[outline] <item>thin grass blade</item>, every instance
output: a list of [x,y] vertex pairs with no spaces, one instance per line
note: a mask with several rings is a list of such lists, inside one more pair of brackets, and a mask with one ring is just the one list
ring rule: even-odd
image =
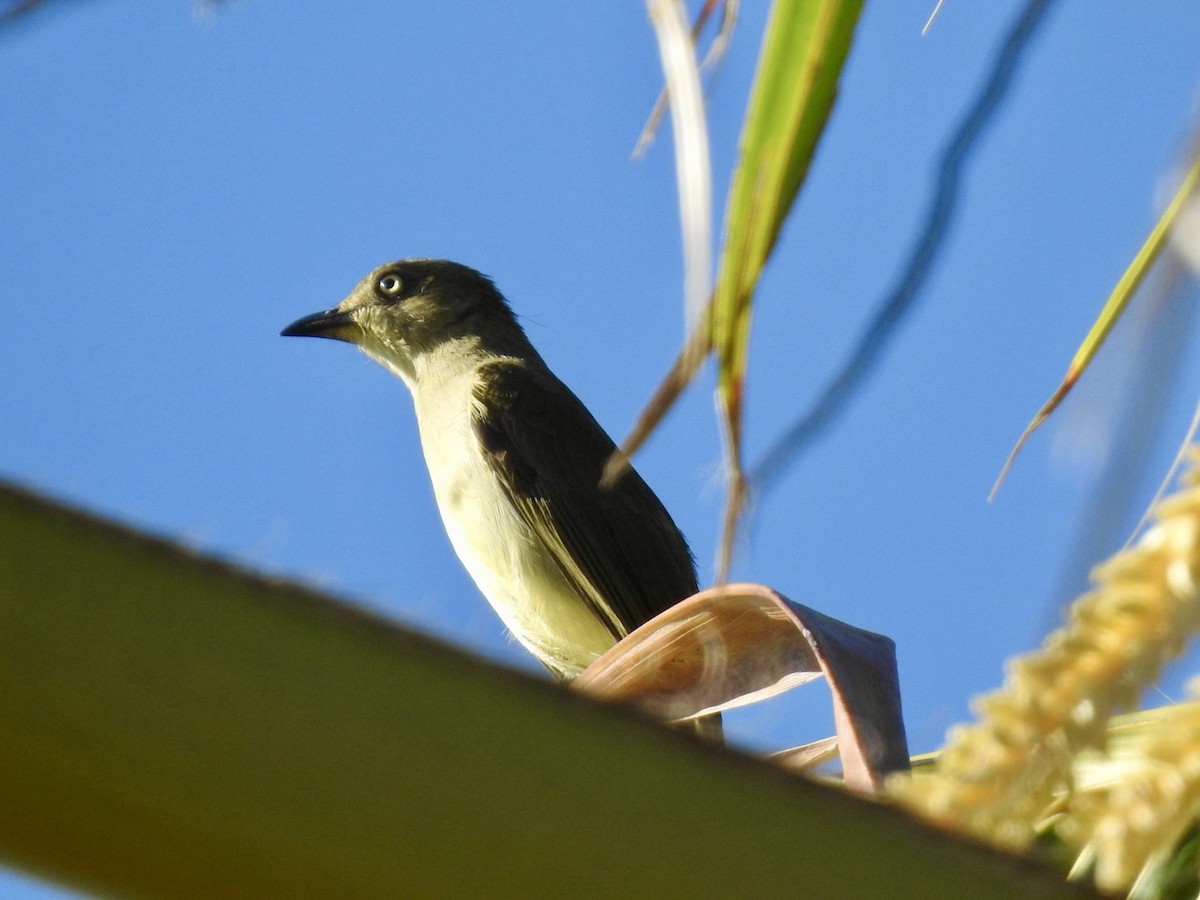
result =
[[1020,451],[1033,433],[1055,410],[1071,390],[1088,367],[1127,307],[1134,294],[1167,242],[1174,225],[1200,181],[1200,155],[1197,155],[1189,171],[1138,253],[1120,278],[1101,311],[1070,363],[1066,375],[1051,396],[1039,410],[1024,430],[1011,451],[988,498],[994,498]]

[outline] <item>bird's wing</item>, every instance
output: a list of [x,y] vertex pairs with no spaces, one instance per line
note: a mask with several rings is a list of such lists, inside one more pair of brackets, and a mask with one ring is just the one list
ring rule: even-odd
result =
[[617,638],[697,590],[693,559],[685,541],[655,494],[631,468],[612,488],[600,488],[601,471],[616,447],[580,401],[548,370],[500,361],[483,365],[475,390],[474,429],[500,477],[510,501],[551,553],[563,574]]

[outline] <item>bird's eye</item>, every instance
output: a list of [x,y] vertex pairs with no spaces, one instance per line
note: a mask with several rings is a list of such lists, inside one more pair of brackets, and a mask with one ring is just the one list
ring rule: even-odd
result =
[[403,289],[403,281],[399,276],[389,273],[380,277],[377,282],[377,291],[382,297],[389,298],[394,298],[398,296]]

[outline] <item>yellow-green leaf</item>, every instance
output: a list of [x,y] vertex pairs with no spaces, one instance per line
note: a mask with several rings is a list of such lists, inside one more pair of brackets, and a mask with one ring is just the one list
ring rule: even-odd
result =
[[1200,154],[1189,171],[1143,245],[1114,288],[1099,315],[1070,362],[1066,375],[1050,397],[1038,411],[1022,433],[1011,451],[991,492],[993,498],[1020,451],[1031,435],[1058,407],[1093,360],[1166,243],[1172,228],[1200,181]]
[[741,427],[743,380],[745,375],[752,299],[759,277],[802,183],[835,98],[839,78],[862,6],[861,0],[777,0],[773,5],[741,138],[739,160],[727,204],[723,245],[710,320],[710,343],[718,358],[718,388],[724,420],[731,479],[727,519],[725,560],[732,537],[732,527],[741,503]]
[[719,576],[726,570],[734,523],[741,506],[744,482],[740,449],[741,400],[753,291],[806,173],[836,95],[837,86],[863,0],[776,0],[771,10],[740,141],[740,154],[727,203],[721,259],[713,297],[701,330],[691,335],[673,366],[605,472],[609,481],[618,474],[693,378],[710,351],[716,349],[719,366],[719,388],[729,460],[730,490]]

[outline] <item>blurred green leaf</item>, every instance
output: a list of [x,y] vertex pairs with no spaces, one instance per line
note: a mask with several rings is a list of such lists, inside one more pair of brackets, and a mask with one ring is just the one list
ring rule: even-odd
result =
[[541,681],[490,665],[292,584],[264,579],[0,484],[0,858],[7,864],[104,895],[172,897],[825,896],[1055,897],[1076,895],[1051,873],[932,830],[893,810],[790,775],[760,760],[722,750]]

